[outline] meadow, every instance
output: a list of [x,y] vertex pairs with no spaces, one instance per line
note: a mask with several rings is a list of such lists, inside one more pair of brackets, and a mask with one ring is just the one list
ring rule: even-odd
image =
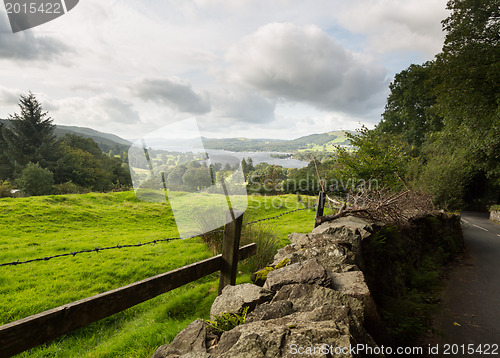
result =
[[[169,204],[138,201],[133,191],[103,194],[97,193],[0,199],[0,263],[26,260],[99,247],[141,243],[179,236]],[[204,259],[213,255],[200,237],[143,246],[88,253],[19,265],[0,267],[0,324],[4,324],[80,299],[116,288]],[[158,346],[167,343],[192,320],[199,318],[208,319],[211,304],[216,297],[219,273],[215,273],[46,344],[19,355],[19,357],[150,357]],[[253,230],[268,232],[278,238],[278,247],[288,243],[287,235],[292,232],[308,232],[313,228],[314,210],[302,210],[255,225]],[[269,197],[250,196],[248,208],[244,215],[244,223],[304,207],[294,194]],[[249,282],[250,272],[243,266],[237,282]],[[315,198],[302,197],[306,204],[313,203]]]

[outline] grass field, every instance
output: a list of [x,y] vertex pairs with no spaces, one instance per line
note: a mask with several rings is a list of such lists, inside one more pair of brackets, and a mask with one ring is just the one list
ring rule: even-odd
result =
[[[0,199],[0,263],[29,259],[99,247],[140,243],[178,235],[171,210],[167,203],[148,203],[137,200],[133,192],[50,196],[10,199]],[[20,265],[0,267],[0,324],[4,324],[33,314],[125,285],[212,256],[200,237],[139,247],[89,253]],[[77,331],[48,344],[31,350],[19,356],[28,357],[150,357],[158,346],[168,342],[191,321],[197,318],[208,318],[209,309],[216,296],[219,274],[213,274]],[[251,197],[243,221],[249,221],[271,216],[301,207],[294,195],[274,197]],[[287,235],[292,232],[309,232],[313,226],[314,211],[305,209],[264,223],[280,238],[280,246],[287,244]],[[244,282],[249,281],[249,272],[245,272],[237,281]]]

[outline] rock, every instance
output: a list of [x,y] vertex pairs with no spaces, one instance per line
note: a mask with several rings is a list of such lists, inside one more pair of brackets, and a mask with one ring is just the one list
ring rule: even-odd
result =
[[271,300],[273,296],[272,292],[253,284],[246,283],[241,285],[231,286],[226,286],[223,290],[221,295],[217,297],[212,305],[210,313],[212,320],[223,312],[227,312],[237,314],[241,314],[246,306],[250,311],[254,309],[257,304],[263,303]]
[[[287,358],[309,356],[326,358],[334,356],[353,357],[347,350],[347,354],[341,355],[324,351],[325,347],[339,348],[347,348],[361,342],[373,347],[377,346],[357,323],[355,319],[346,315],[345,319],[337,321],[331,320],[310,321],[307,313],[298,312],[282,318],[248,323],[237,327],[227,333],[233,345],[228,349],[228,345],[224,346],[225,351],[219,350],[217,357],[229,358],[285,357]],[[298,354],[298,347],[316,349],[316,354]],[[239,338],[234,342],[235,337]],[[223,338],[226,333],[221,338],[221,343]]]
[[308,235],[306,234],[294,233],[292,233],[288,235],[288,237],[291,243],[291,246],[298,250],[303,247],[304,247],[309,243],[310,239]]
[[[349,308],[351,312],[361,319],[362,322],[364,318],[364,306],[361,300],[347,296],[330,288],[308,284],[291,284],[283,287],[278,291],[271,302],[272,303],[284,300],[291,302],[295,311],[305,312],[309,312],[321,307],[326,306],[341,307],[345,306]],[[331,319],[327,317],[324,319]]]
[[252,282],[254,284],[262,287],[264,284],[267,278],[268,273],[273,270],[281,268],[287,265],[289,261],[289,258],[285,257],[277,263],[260,270],[252,274],[250,278]]
[[300,262],[269,272],[264,288],[275,292],[285,285],[297,283],[304,283],[328,286],[331,284],[331,280],[324,267],[319,264],[317,260],[314,259]]
[[321,234],[325,233],[331,235],[336,233],[337,229],[342,228],[351,229],[349,230],[354,231],[357,229],[365,229],[370,232],[372,228],[372,224],[360,218],[353,216],[345,216],[329,222],[325,222],[312,230],[311,234]]
[[261,320],[267,320],[271,319],[280,318],[290,314],[294,312],[293,308],[293,304],[289,301],[280,301],[272,303],[265,303],[256,307],[256,309],[247,316],[246,322],[251,322]]
[[168,345],[160,346],[153,355],[152,358],[174,358],[181,357],[186,358],[205,357],[209,357],[206,351],[206,344],[205,342],[207,330],[206,329],[208,324],[202,320],[196,320],[190,324],[176,336],[172,342]]

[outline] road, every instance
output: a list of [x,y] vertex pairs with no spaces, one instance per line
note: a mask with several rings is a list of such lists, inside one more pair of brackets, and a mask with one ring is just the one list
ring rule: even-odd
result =
[[[499,344],[496,357],[500,357],[500,225],[489,221],[486,213],[466,212],[461,214],[464,224],[464,235],[466,250],[462,259],[450,269],[446,286],[441,294],[440,313],[436,316],[434,326],[441,333],[437,340],[441,346],[445,344],[472,344],[476,345],[493,344]],[[458,354],[454,356],[480,357],[485,356],[477,353],[473,355]]]

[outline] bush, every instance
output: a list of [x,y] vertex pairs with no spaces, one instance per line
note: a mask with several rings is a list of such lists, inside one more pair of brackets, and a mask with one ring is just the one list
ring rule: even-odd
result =
[[279,247],[279,238],[273,228],[262,224],[253,224],[244,227],[242,232],[241,245],[242,246],[252,243],[257,243],[257,250],[256,254],[243,261],[241,265],[242,270],[252,273],[268,265],[273,259]]
[[490,207],[489,209],[490,213],[492,211],[500,211],[500,205],[494,205]]
[[[252,243],[257,243],[257,250],[256,254],[245,260],[241,264],[241,269],[251,273],[267,265],[271,262],[279,247],[279,238],[273,228],[260,224],[254,224],[243,226],[240,242],[240,247]],[[209,232],[212,228],[212,222],[221,222],[219,216],[224,215],[214,210],[209,210],[200,215],[195,218],[198,227],[201,232]],[[213,232],[201,236],[209,250],[215,255],[221,253],[224,235],[220,232]],[[222,226],[217,231],[225,229]]]
[[0,198],[11,197],[13,196],[11,192],[11,191],[13,188],[8,181],[3,181],[5,182],[0,183]]
[[32,196],[45,195],[51,194],[53,187],[54,180],[53,179],[53,174],[50,170],[42,168],[38,163],[29,163],[22,171],[17,179],[17,183],[24,195]]
[[54,188],[53,193],[57,195],[70,194],[82,194],[90,192],[90,190],[86,188],[80,186],[76,184],[71,181],[68,182],[54,185]]

